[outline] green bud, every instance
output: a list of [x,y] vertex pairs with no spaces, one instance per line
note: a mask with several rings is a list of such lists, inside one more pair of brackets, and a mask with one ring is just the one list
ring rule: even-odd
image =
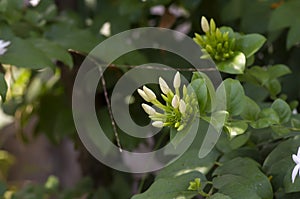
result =
[[216,25],[213,19],[211,19],[210,22],[210,30],[211,32],[215,32],[216,28]]

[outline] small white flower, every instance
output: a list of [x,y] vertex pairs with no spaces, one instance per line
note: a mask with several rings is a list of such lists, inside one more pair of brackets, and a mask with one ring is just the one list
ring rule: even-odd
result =
[[34,7],[35,7],[39,4],[41,0],[29,0],[29,4]]
[[181,99],[179,103],[179,111],[183,114],[184,114],[186,110],[186,106],[185,102]]
[[299,172],[299,177],[300,175],[300,148],[299,146],[297,155],[293,154],[292,157],[293,161],[297,164],[296,165],[293,170],[292,173],[292,182],[294,183],[296,177]]
[[175,109],[179,107],[179,102],[180,100],[178,96],[176,95],[174,95],[174,96],[171,103],[172,105]]
[[148,105],[143,103],[142,106],[142,107],[148,115],[151,115],[149,116],[156,114],[156,113],[155,109]]
[[167,95],[170,91],[171,91],[169,87],[163,78],[159,77],[159,82],[160,88],[163,93]]
[[7,46],[9,46],[11,42],[9,41],[0,40],[0,55],[3,55],[7,50]]
[[175,89],[179,88],[181,83],[180,74],[178,71],[175,75],[173,83],[173,85]]
[[161,121],[154,121],[152,124],[152,126],[159,128],[162,128],[164,125],[165,124]]
[[150,89],[145,86],[143,86],[143,90],[144,92],[147,96],[150,101],[157,99],[156,98],[156,96],[154,92]]
[[201,21],[201,25],[202,29],[205,33],[209,31],[210,27],[209,28],[209,24],[207,20],[204,16],[202,16]]

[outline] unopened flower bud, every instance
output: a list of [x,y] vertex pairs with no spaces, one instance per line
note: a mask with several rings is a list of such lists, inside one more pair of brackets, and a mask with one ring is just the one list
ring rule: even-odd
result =
[[151,116],[152,115],[156,114],[156,113],[155,109],[148,105],[143,103],[142,106],[142,107],[147,114]]
[[137,90],[139,94],[145,101],[150,102],[150,100],[144,91],[140,89]]
[[174,108],[178,108],[179,106],[179,102],[180,100],[178,96],[176,95],[175,94],[172,100],[172,103],[171,103]]
[[173,83],[174,88],[176,89],[180,87],[181,81],[180,74],[178,71],[175,75]]
[[161,121],[154,121],[152,124],[152,126],[159,128],[162,128],[164,125],[165,124]]
[[168,94],[170,91],[170,89],[167,84],[163,78],[159,77],[159,83],[161,91],[165,94]]
[[156,99],[156,96],[154,92],[150,89],[145,86],[143,86],[143,90],[144,92],[147,96],[150,102],[151,101]]
[[205,33],[209,31],[210,27],[209,28],[209,24],[207,20],[204,16],[202,16],[201,21],[201,25],[202,29]]
[[183,115],[185,113],[186,109],[186,103],[181,99],[179,103],[179,110]]

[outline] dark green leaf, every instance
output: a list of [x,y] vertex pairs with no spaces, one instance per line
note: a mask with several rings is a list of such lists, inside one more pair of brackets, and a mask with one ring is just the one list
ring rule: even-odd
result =
[[271,107],[273,109],[276,111],[279,117],[280,121],[280,123],[285,123],[289,121],[291,117],[292,113],[290,108],[289,106],[284,100],[280,99],[276,99],[273,103]]
[[273,79],[286,75],[291,73],[291,70],[286,65],[280,64],[276,64],[278,65],[274,65],[268,68],[268,73],[271,79]]
[[224,80],[217,90],[217,103],[219,104],[223,102],[225,98],[226,100],[226,109],[229,113],[231,115],[239,115],[243,111],[245,103],[244,102],[244,90],[242,86],[238,80],[234,80],[229,78],[225,80]]
[[284,188],[286,192],[291,192],[300,191],[300,178],[298,177],[297,177],[295,182],[293,185],[291,177],[292,169],[294,168],[295,164],[292,159],[292,154],[296,154],[299,146],[300,141],[300,137],[299,136],[290,139],[279,144],[268,156],[265,160],[263,166],[263,170],[268,174],[266,175],[272,176],[272,183],[275,191],[279,190],[280,188]]
[[0,73],[0,95],[2,99],[3,103],[5,101],[6,97],[6,95],[8,87],[6,81],[4,77],[4,74]]
[[45,39],[30,39],[30,42],[37,48],[44,52],[47,57],[53,62],[58,61],[60,61],[67,65],[67,66],[72,67],[73,65],[73,61],[71,55],[64,49],[60,46],[56,44],[55,43]]
[[200,178],[202,182],[206,183],[206,179],[205,177],[202,173],[198,172],[190,172],[188,173],[182,174],[178,174],[176,177],[160,178],[154,182],[146,192],[133,196],[132,199],[159,199],[157,198],[170,199],[179,198],[190,199],[196,195],[199,194],[195,191],[187,191],[189,184],[189,182],[194,181],[195,178]]
[[225,163],[221,166],[215,170],[214,175],[217,175],[217,177],[213,179],[213,186],[219,190],[219,192],[229,196],[233,199],[239,199],[243,198],[260,199],[262,198],[267,199],[273,199],[273,194],[272,187],[270,183],[268,178],[260,171],[258,163],[248,158],[241,158],[239,157]]
[[16,38],[12,39],[11,44],[8,48],[8,50],[4,55],[0,56],[0,62],[4,64],[9,64],[14,65],[18,67],[22,67],[34,69],[38,69],[46,67],[54,67],[54,65],[51,61],[47,56],[28,41],[15,37]]
[[204,158],[198,158],[198,154],[199,150],[197,149],[190,149],[184,153],[181,157],[171,164],[159,171],[159,172],[156,178],[157,179],[161,178],[176,177],[176,175],[190,171],[190,172],[194,171],[198,171],[204,174],[207,174],[214,165],[214,163],[217,159],[218,158],[220,153],[216,150],[214,149]]
[[296,21],[294,20],[285,20],[288,19],[295,19],[299,18],[299,16],[300,2],[297,0],[289,0],[291,1],[284,2],[283,5],[280,6],[272,12],[270,20],[268,29],[271,31],[288,27],[292,25]]
[[243,52],[244,56],[245,54],[246,58],[249,58],[251,56],[261,48],[264,43],[265,43],[266,39],[265,37],[259,34],[248,34],[241,37],[237,40],[236,46],[239,51]]
[[241,112],[241,117],[246,120],[254,121],[257,120],[258,116],[260,112],[261,111],[259,106],[250,98],[246,96],[244,97],[245,103],[244,108],[242,114]]

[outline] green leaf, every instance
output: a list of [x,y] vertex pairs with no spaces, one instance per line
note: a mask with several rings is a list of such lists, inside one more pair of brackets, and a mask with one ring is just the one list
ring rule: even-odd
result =
[[286,45],[287,49],[289,49],[294,45],[300,43],[300,37],[299,39],[300,31],[300,24],[297,19],[297,23],[295,25],[291,26],[291,27],[288,33],[287,37],[287,41]]
[[57,44],[48,40],[39,38],[34,38],[36,39],[30,39],[30,42],[38,49],[39,49],[44,52],[47,57],[53,62],[58,61],[60,61],[67,65],[67,66],[72,67],[73,65],[73,61],[71,56],[67,51]]
[[275,124],[279,124],[280,123],[280,119],[278,114],[274,109],[270,108],[266,108],[261,111],[259,115],[259,119],[256,121],[250,123],[250,124],[253,128],[257,128],[257,129],[261,128],[265,128]]
[[276,111],[279,117],[280,121],[280,123],[285,123],[289,121],[291,117],[292,113],[292,112],[289,105],[283,100],[281,99],[276,99],[273,103],[271,107],[273,109]]
[[217,193],[209,197],[207,198],[209,199],[232,199],[232,198],[226,195],[218,193]]
[[268,174],[266,175],[272,176],[272,183],[275,191],[280,190],[278,189],[284,188],[284,189],[286,193],[295,192],[299,192],[300,190],[300,179],[298,176],[296,179],[294,184],[292,183],[291,176],[292,171],[295,165],[295,164],[292,159],[292,154],[296,154],[299,146],[300,141],[300,137],[298,136],[282,142],[268,155],[263,164],[263,170]]
[[190,199],[196,195],[199,194],[195,191],[188,191],[189,182],[194,181],[195,178],[200,178],[201,182],[205,184],[206,180],[205,176],[199,172],[188,172],[190,173],[180,174],[174,177],[162,178],[160,178],[154,182],[146,192],[133,196],[132,199],[159,199],[157,198],[170,199],[179,198],[186,199]]
[[271,96],[274,97],[281,92],[281,85],[279,81],[277,80],[279,79],[274,79],[272,80],[267,82],[266,87],[270,93]]
[[299,17],[300,2],[297,0],[292,0],[285,2],[280,6],[272,12],[270,20],[268,29],[271,31],[272,31],[288,27],[294,24],[295,22],[295,20],[286,20],[289,19],[298,19]]
[[272,187],[270,183],[268,178],[261,172],[259,168],[259,164],[251,159],[247,158],[241,158],[239,157],[224,163],[223,165],[216,169],[213,175],[217,175],[217,177],[213,179],[213,186],[219,190],[219,192],[229,196],[233,199],[239,199],[243,198],[252,199],[273,199],[273,194]]
[[244,102],[244,96],[245,96],[243,87],[242,86],[238,80],[234,80],[230,78],[229,78],[225,80],[224,80],[217,90],[217,103],[222,103],[226,98],[226,109],[229,113],[229,114],[233,116],[241,114],[243,111],[245,103]]
[[231,138],[236,136],[239,135],[243,134],[247,129],[248,128],[248,124],[244,121],[235,121],[233,122],[227,122],[225,125],[225,127],[229,134]]
[[259,34],[248,34],[239,38],[236,42],[236,46],[237,50],[241,51],[246,57],[247,58],[251,57],[256,52],[262,47],[266,40],[267,39],[263,36]]
[[84,29],[79,29],[71,25],[62,23],[57,23],[51,26],[46,30],[45,37],[56,42],[58,44],[65,48],[66,50],[71,49],[79,51],[85,53],[89,53],[95,46],[99,44],[100,40],[98,40],[88,29],[82,30]]
[[280,64],[276,64],[278,65],[274,65],[270,67],[269,67],[267,71],[271,79],[273,79],[286,75],[291,73],[291,70],[286,65]]
[[254,101],[250,98],[246,96],[244,98],[245,103],[243,111],[241,114],[241,117],[246,120],[254,121],[257,120],[259,114],[261,110],[260,108],[255,101]]
[[159,171],[158,176],[157,174],[156,179],[172,177],[176,177],[179,174],[196,171],[206,174],[209,172],[214,165],[215,160],[216,161],[220,154],[217,150],[213,149],[208,155],[203,158],[198,158],[198,149],[190,149],[184,153],[181,157],[171,164]]
[[0,73],[0,95],[2,99],[3,102],[5,102],[7,90],[8,88],[6,81],[4,77],[4,74]]
[[244,70],[245,70],[246,60],[246,59],[245,55],[241,52],[235,52],[235,55],[231,58],[225,61],[216,63],[218,70],[219,70],[226,73],[233,74],[243,74]]
[[0,62],[3,64],[9,64],[14,65],[18,67],[22,67],[34,69],[40,69],[46,67],[54,67],[54,65],[51,61],[47,56],[28,41],[26,40],[15,37],[11,40],[11,44],[8,48],[8,50],[4,55],[0,56]]
[[200,78],[196,79],[191,82],[191,86],[192,86],[195,92],[196,96],[198,100],[198,104],[200,111],[200,113],[205,111],[203,110],[205,110],[208,98],[208,92],[205,81],[203,78]]

